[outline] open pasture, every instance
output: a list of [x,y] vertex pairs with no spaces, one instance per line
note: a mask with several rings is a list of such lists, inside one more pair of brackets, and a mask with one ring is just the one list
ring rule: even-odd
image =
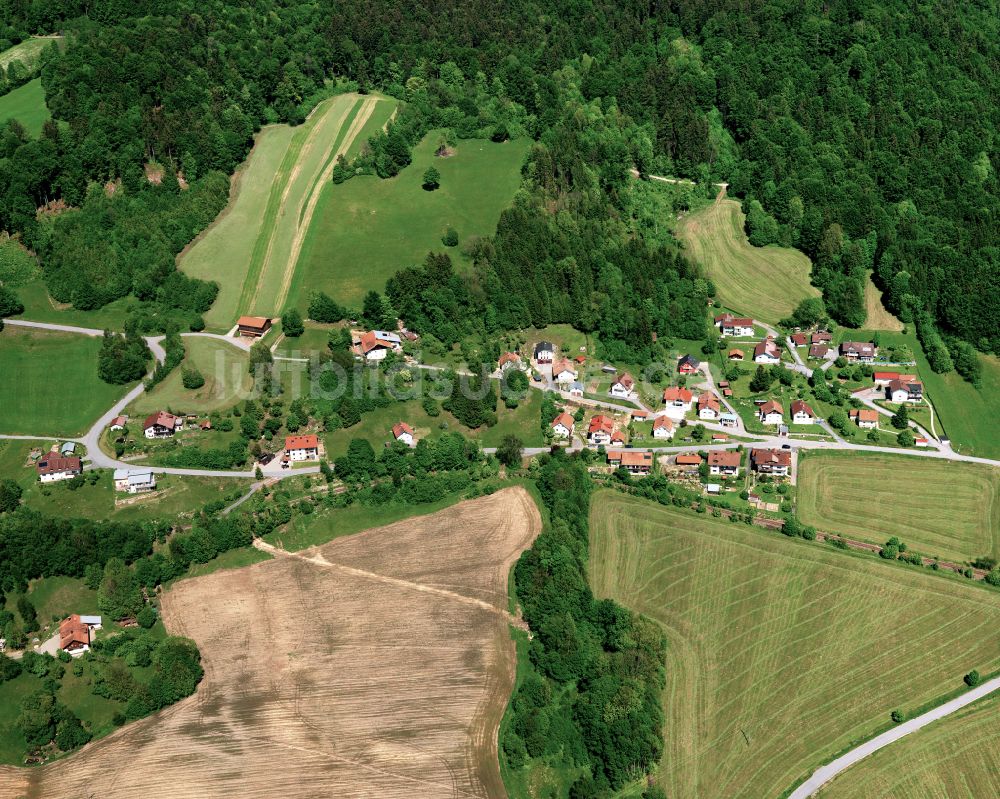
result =
[[515,648],[506,616],[508,569],[540,529],[539,513],[525,490],[510,489],[427,516],[342,538],[320,548],[178,582],[161,596],[167,630],[194,638],[201,650],[206,676],[195,694],[153,717],[130,724],[68,758],[37,769],[0,769],[0,797],[77,798],[82,783],[92,795],[108,799],[238,795],[252,799],[279,796],[334,796],[345,799],[379,796],[504,797],[497,753],[497,730],[515,678]]
[[1000,619],[1000,595],[968,582],[943,578],[717,519],[669,508],[614,493],[599,492],[592,501],[590,560],[591,584],[597,596],[612,598],[660,622],[667,637],[667,686],[663,700],[667,720],[660,783],[671,799],[708,799],[740,796],[777,797],[853,741],[887,726],[893,708],[908,712],[962,685],[962,677],[971,667],[987,673],[1000,667],[1000,644],[994,632]]
[[965,563],[980,555],[1000,555],[1000,469],[968,463],[870,453],[811,452],[801,458],[798,479],[799,515],[802,521],[825,530],[880,544],[895,535],[919,553]]
[[45,95],[40,78],[36,78],[0,97],[0,126],[5,126],[9,120],[15,119],[22,124],[29,135],[37,137],[41,133],[42,125],[51,117],[45,101]]
[[715,202],[683,218],[677,226],[677,235],[685,243],[689,257],[703,267],[706,275],[716,286],[719,300],[726,306],[765,322],[775,323],[790,313],[801,300],[819,295],[819,291],[810,284],[810,262],[807,256],[798,250],[776,246],[754,247],[748,242],[744,229],[744,216],[739,203],[720,194]]

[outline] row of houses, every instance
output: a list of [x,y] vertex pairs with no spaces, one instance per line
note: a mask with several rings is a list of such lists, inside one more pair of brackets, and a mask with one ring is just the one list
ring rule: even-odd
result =
[[[758,418],[761,423],[767,425],[780,425],[784,423],[784,410],[782,404],[775,400],[758,401]],[[791,420],[793,424],[811,424],[817,421],[817,416],[809,404],[797,398],[790,405]]]
[[[710,475],[725,477],[738,477],[742,466],[742,453],[737,450],[709,451],[706,460],[698,453],[681,453],[675,456],[674,462],[677,466],[695,472],[706,462]],[[750,467],[758,473],[778,476],[786,476],[791,473],[792,455],[790,450],[766,448],[752,448],[750,452]]]

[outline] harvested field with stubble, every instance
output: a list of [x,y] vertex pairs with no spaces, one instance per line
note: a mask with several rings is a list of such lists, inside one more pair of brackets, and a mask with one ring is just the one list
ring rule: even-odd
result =
[[241,796],[247,799],[278,797],[505,797],[497,756],[497,730],[515,679],[515,647],[509,628],[507,581],[510,566],[540,531],[540,514],[526,491],[515,487],[426,516],[375,529],[294,554],[279,552],[273,560],[180,582],[163,595],[164,620],[170,631],[193,638],[201,649],[206,676],[195,695],[155,716],[128,726],[67,759],[39,769],[0,769],[0,799],[75,799],[84,784],[88,794],[108,799]]

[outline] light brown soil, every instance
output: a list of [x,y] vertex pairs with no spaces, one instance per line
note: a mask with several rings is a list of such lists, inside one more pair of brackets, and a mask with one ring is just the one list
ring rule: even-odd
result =
[[81,797],[275,797],[505,797],[497,759],[497,732],[515,677],[515,653],[506,618],[508,569],[541,528],[538,511],[524,489],[510,489],[436,513],[338,540],[317,549],[180,582],[163,596],[164,618],[170,631],[195,638],[202,652],[206,675],[196,694],[152,718],[137,722],[61,761],[34,770],[0,769],[0,798]]

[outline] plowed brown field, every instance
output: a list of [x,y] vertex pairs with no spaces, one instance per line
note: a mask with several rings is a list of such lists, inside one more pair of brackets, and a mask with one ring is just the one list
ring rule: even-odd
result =
[[515,679],[515,649],[507,627],[507,579],[510,566],[540,530],[539,513],[525,490],[510,489],[433,514],[366,532],[290,556],[180,582],[162,597],[167,629],[194,639],[202,650],[206,676],[195,695],[153,717],[128,726],[68,758],[37,769],[0,769],[0,797],[134,799],[224,797],[299,799],[303,797],[504,797],[497,757],[497,730]]

